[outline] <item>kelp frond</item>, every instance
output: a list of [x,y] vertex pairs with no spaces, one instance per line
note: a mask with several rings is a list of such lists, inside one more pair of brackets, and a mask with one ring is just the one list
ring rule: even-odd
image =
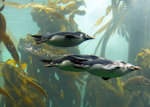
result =
[[56,17],[60,19],[64,19],[64,15],[63,17],[60,13],[58,13],[56,9],[52,8],[49,7],[41,4],[39,4],[32,2],[28,4],[21,4],[13,2],[4,2],[4,4],[12,7],[20,9],[25,8],[32,7],[33,8],[37,8],[42,10],[42,9],[46,11],[47,12],[51,13],[52,14]]
[[112,5],[111,5],[106,8],[106,12],[105,16],[102,16],[95,24],[92,28],[94,28],[96,26],[100,25],[105,17],[109,14],[112,8]]
[[[123,28],[123,24],[127,18],[128,16],[129,18],[130,13],[129,9],[120,11],[118,7],[119,7],[119,4],[115,3],[107,7],[106,11],[106,15],[108,15],[110,12],[112,8],[114,14],[115,13],[114,15],[113,13],[113,18],[109,21],[103,26],[98,30],[96,32],[94,35],[94,37],[98,34],[104,32],[102,31],[106,30],[104,34],[99,41],[94,53],[95,55],[97,51],[101,43],[102,43],[102,47],[101,51],[102,49],[100,56],[103,56],[104,58],[105,54],[105,49],[108,41],[111,35],[115,33],[116,29],[119,28],[119,34],[122,34],[128,42],[128,32],[124,29],[122,29],[126,27],[124,26]],[[101,24],[102,20],[106,17],[103,16],[94,24],[97,25]],[[120,3],[120,1],[117,2]]]

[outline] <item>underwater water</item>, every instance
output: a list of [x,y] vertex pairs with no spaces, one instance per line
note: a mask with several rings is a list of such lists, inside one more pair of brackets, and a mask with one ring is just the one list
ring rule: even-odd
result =
[[[150,67],[149,64],[150,60],[149,37],[150,30],[149,21],[150,23],[149,15],[150,9],[148,5],[150,1],[143,2],[135,0],[57,0],[0,0],[0,61],[0,88],[0,107],[150,107],[150,75],[149,71]],[[93,37],[96,39],[85,40],[73,46],[67,46],[73,44],[77,40],[81,39],[88,36]],[[54,33],[56,38],[48,38],[49,39],[58,39],[58,41],[51,43],[47,40],[48,35]],[[71,60],[69,55],[88,55],[86,56],[73,56]],[[70,59],[73,65],[66,65]],[[65,41],[61,42],[62,36],[65,36]],[[95,69],[96,64],[100,64]],[[63,32],[67,32],[66,36]],[[89,55],[95,55],[93,57]]]

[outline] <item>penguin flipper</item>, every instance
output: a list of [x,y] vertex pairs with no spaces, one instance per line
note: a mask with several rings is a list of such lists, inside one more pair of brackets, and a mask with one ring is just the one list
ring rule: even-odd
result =
[[107,80],[111,78],[102,77],[103,80]]
[[81,61],[88,61],[90,60],[80,57],[76,56],[72,56],[72,57]]
[[109,64],[103,67],[102,68],[106,70],[112,70],[120,67],[117,65]]
[[89,60],[78,57],[71,56],[72,58],[71,62],[73,62],[75,64],[84,64],[81,62],[85,61],[87,61]]

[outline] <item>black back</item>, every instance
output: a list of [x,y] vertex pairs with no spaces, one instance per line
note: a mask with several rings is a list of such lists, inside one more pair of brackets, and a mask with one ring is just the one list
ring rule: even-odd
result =
[[70,56],[66,56],[66,57],[59,59],[58,59],[52,62],[55,64],[56,63],[61,63],[66,60],[68,60],[76,64],[83,64],[80,62],[85,61],[89,61],[86,59],[78,59],[74,57]]
[[64,57],[60,59],[58,59],[52,62],[55,63],[61,63],[65,60],[68,60],[76,64],[82,64],[82,62],[87,61],[89,61],[99,59],[99,57],[92,55],[71,55]]
[[55,33],[51,33],[53,34],[48,33],[42,36],[43,39],[51,39],[53,36],[58,35],[63,36],[70,35],[79,37],[81,33],[82,34],[85,34],[81,32],[57,32]]
[[72,55],[72,57],[79,58],[81,58],[89,60],[95,60],[100,58],[100,57],[92,55]]
[[98,59],[90,61],[85,61],[81,63],[85,65],[90,65],[91,66],[95,64],[100,64],[104,65],[113,64],[114,62],[115,61],[104,59]]

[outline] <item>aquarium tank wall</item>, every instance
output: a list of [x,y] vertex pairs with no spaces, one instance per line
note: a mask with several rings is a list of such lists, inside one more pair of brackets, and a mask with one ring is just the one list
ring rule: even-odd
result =
[[0,107],[150,107],[150,45],[150,13],[149,0],[144,1],[140,0],[0,0],[0,82]]

